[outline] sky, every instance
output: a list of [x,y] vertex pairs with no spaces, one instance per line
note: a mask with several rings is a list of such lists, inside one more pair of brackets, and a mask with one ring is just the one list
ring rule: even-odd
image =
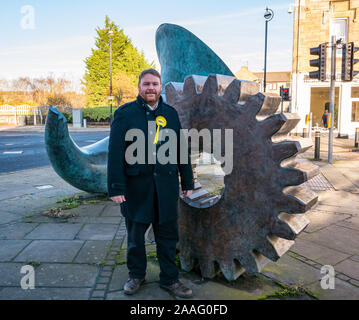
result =
[[252,72],[262,72],[264,67],[265,21],[264,16],[265,8],[268,7],[274,11],[274,19],[268,23],[268,36],[267,71],[291,71],[293,28],[293,15],[287,12],[293,0],[179,0],[146,0],[32,0],[0,0],[0,78],[9,80],[19,77],[43,77],[50,75],[66,78],[76,83],[76,90],[85,72],[85,58],[91,55],[91,49],[95,47],[96,27],[103,27],[106,15],[124,30],[139,51],[143,51],[147,60],[155,62],[157,69],[160,69],[155,46],[155,31],[161,23],[171,23],[180,25],[193,33],[203,41],[226,63],[234,74],[243,66],[248,66]]

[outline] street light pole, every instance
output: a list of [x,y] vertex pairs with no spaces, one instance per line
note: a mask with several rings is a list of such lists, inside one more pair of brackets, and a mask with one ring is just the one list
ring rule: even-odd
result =
[[332,35],[331,42],[331,70],[330,91],[330,108],[329,112],[330,116],[329,115],[330,127],[329,131],[328,148],[328,162],[329,164],[333,164],[333,140],[334,114],[335,96],[335,92],[336,70],[336,56],[337,46],[336,37]]
[[272,20],[274,16],[274,12],[270,9],[269,10],[267,6],[266,9],[266,11],[264,15],[265,20],[265,49],[264,68],[264,75],[263,88],[263,92],[266,92],[266,77],[267,59],[267,40],[268,26],[268,22]]
[[114,34],[112,30],[109,31],[110,43],[110,126],[112,123],[112,38]]

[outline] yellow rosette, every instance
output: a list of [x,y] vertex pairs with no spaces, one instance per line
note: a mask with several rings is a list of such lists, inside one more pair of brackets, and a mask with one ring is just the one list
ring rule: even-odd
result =
[[167,123],[167,120],[162,116],[158,116],[156,117],[156,121],[157,129],[155,138],[154,143],[155,144],[159,143],[158,142],[158,140],[160,125],[162,128],[166,127]]

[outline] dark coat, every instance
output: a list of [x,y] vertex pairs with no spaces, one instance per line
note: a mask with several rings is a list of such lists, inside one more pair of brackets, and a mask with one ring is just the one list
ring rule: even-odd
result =
[[[177,111],[172,107],[164,103],[161,97],[157,108],[153,111],[150,111],[142,98],[138,96],[137,100],[126,104],[122,106],[115,112],[110,134],[108,160],[108,193],[110,197],[121,195],[125,195],[126,201],[121,206],[121,211],[124,216],[135,222],[150,223],[154,221],[155,194],[157,194],[157,199],[159,223],[170,221],[178,218],[179,184],[178,172],[180,173],[182,190],[191,190],[194,188],[192,167],[188,156],[188,164],[180,164],[179,158],[180,134],[181,126]],[[158,115],[164,116],[167,121],[166,129],[171,128],[176,132],[177,138],[177,164],[160,164],[157,160],[155,164],[150,164],[148,160],[148,148],[147,143],[149,134],[151,140],[155,133],[148,131],[148,121],[154,121]],[[146,159],[145,164],[128,164],[125,158],[125,154],[127,147],[133,143],[132,141],[125,141],[126,132],[131,129],[140,129],[144,133],[146,144]],[[160,144],[155,147],[159,148]]]

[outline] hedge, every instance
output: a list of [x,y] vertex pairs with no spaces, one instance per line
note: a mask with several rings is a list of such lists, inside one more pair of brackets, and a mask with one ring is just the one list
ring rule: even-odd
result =
[[[109,122],[110,118],[110,108],[109,106],[105,106],[103,107],[85,108],[81,109],[83,113],[83,118],[87,120],[87,122]],[[72,123],[72,114],[68,113],[63,113],[68,123]],[[113,115],[117,108],[113,106],[112,110],[112,114],[113,112]]]

